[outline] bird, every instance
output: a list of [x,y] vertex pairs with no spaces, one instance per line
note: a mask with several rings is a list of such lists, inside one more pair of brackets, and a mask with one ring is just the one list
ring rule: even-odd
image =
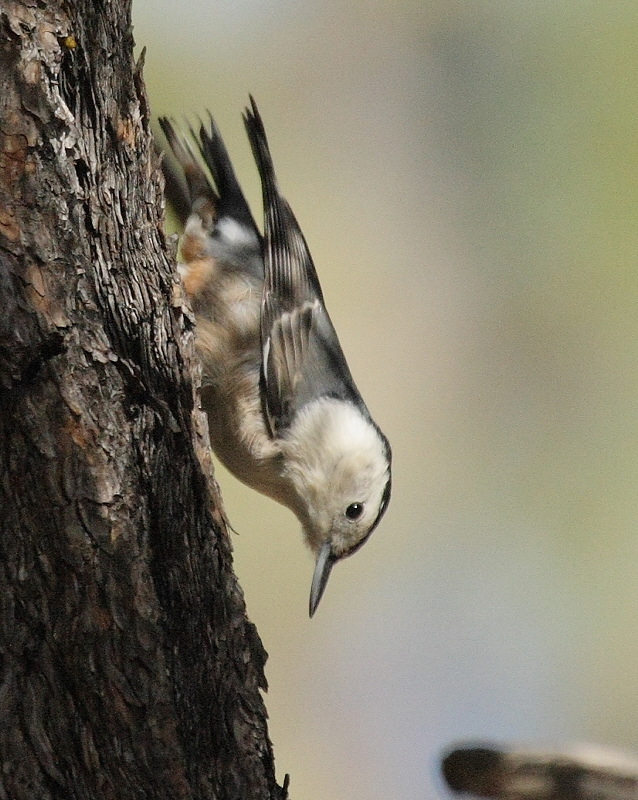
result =
[[574,745],[556,750],[541,750],[524,747],[503,747],[490,743],[467,743],[450,750],[443,757],[441,767],[443,776],[450,789],[456,793],[466,793],[479,797],[500,800],[635,800],[638,796],[638,759],[630,755],[592,745]]
[[[165,116],[158,121],[183,175],[164,159],[166,183],[184,220],[178,269],[196,320],[196,348],[202,364],[201,406],[207,413],[212,450],[222,463],[243,483],[289,508],[300,521],[304,538],[315,558],[309,603],[310,618],[314,615],[335,563],[355,553],[371,535],[387,509],[391,493],[391,449],[388,440],[373,419],[356,386],[326,307],[310,250],[291,207],[280,192],[264,124],[252,95],[242,117],[261,182],[263,209],[263,235],[257,225],[242,190],[220,132],[212,116],[196,130],[189,128],[190,138]],[[201,159],[209,170],[211,181],[201,165]]]

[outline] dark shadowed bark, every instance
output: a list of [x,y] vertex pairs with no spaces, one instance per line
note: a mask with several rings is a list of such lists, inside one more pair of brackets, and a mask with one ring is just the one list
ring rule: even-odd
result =
[[182,798],[279,798],[261,694],[265,651],[245,612],[243,598],[232,571],[230,545],[213,486],[205,422],[195,403],[192,322],[175,286],[171,256],[163,235],[162,188],[149,130],[149,112],[139,69],[135,69],[128,0],[0,0],[0,800]]

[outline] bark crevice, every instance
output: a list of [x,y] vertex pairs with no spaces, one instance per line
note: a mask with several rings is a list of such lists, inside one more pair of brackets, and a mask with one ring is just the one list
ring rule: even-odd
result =
[[162,181],[154,153],[140,63],[134,64],[129,3],[122,0],[36,3],[0,1],[0,800],[127,798],[279,798],[263,700],[265,651],[246,614],[241,590],[232,571],[231,547],[214,487],[205,422],[197,407],[192,322],[177,293],[170,250],[163,232]]

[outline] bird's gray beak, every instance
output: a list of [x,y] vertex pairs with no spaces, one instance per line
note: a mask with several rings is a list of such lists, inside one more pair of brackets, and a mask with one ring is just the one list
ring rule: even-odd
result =
[[323,594],[333,566],[337,560],[331,551],[331,547],[330,542],[326,542],[319,551],[316,562],[311,587],[309,607],[309,614],[312,619]]

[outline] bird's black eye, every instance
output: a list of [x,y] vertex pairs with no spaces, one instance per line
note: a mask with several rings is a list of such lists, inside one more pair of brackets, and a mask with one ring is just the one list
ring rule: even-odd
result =
[[349,505],[346,510],[346,515],[348,519],[353,520],[357,519],[361,516],[364,507],[362,503],[355,502]]

